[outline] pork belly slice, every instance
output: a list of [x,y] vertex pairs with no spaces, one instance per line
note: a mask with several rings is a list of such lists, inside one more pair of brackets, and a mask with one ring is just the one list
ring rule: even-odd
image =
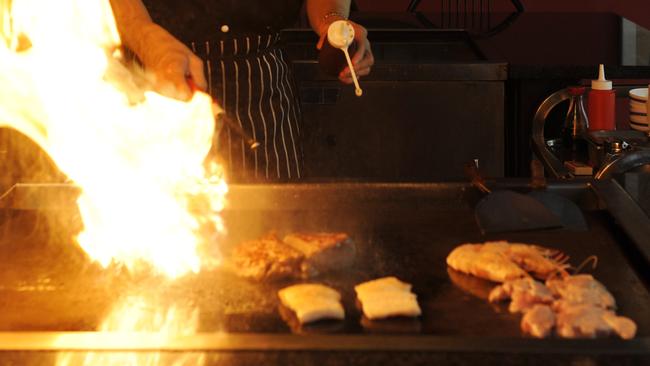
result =
[[636,324],[629,318],[618,316],[612,311],[592,304],[570,304],[566,303],[560,308],[556,309],[557,313],[557,331],[558,335],[564,338],[587,338],[606,337],[613,333],[624,339],[630,339],[634,337],[636,333]]
[[341,270],[351,266],[354,261],[356,253],[356,248],[350,237],[344,233],[334,233],[320,232],[318,233],[294,233],[286,235],[283,240],[284,242],[304,255],[305,259],[303,263],[303,271],[308,277],[331,271]]
[[496,287],[490,292],[488,299],[491,302],[496,302],[510,300],[509,311],[513,313],[521,312],[525,313],[537,304],[551,304],[554,299],[553,295],[549,289],[542,283],[530,278],[523,278],[504,282],[503,284]]
[[596,280],[590,274],[579,274],[581,275],[568,276],[561,278],[550,279],[545,282],[547,286],[555,296],[560,297],[564,303],[573,304],[588,304],[607,309],[616,309],[616,304],[615,299],[609,292],[606,287]]
[[410,317],[415,317],[421,315],[421,310],[417,301],[416,295],[411,292],[411,285],[401,281],[394,277],[387,277],[370,281],[355,286],[355,290],[365,316],[370,320],[401,316]]
[[544,338],[550,335],[553,328],[554,328],[556,321],[556,316],[550,306],[542,304],[535,304],[524,315],[521,322],[521,328],[523,332],[537,338]]
[[266,280],[277,280],[289,278],[299,278],[301,275],[301,267],[304,255],[290,246],[283,243],[272,235],[262,239],[247,241],[240,244],[234,249],[230,260],[231,266],[236,274],[243,277],[259,281]]
[[345,313],[340,301],[341,297],[337,291],[329,287],[319,284],[298,284],[281,289],[278,293],[278,295],[283,305],[292,310],[301,324],[309,323],[324,319],[344,319]]

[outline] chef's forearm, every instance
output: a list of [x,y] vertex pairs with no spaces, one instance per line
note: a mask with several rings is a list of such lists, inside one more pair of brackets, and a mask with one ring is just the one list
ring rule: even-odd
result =
[[307,0],[306,5],[307,12],[311,27],[317,34],[321,35],[327,31],[327,27],[335,20],[346,19],[349,15],[351,0]]
[[141,0],[110,0],[110,1],[123,44],[131,50],[146,64],[148,59],[160,57],[160,55],[156,55],[156,50],[152,45],[162,43],[166,38],[171,37],[165,30],[153,22],[146,8]]

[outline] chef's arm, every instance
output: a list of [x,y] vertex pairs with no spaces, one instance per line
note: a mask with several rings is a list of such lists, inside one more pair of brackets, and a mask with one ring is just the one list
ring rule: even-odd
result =
[[[307,13],[311,27],[320,37],[317,47],[321,48],[328,30],[330,24],[338,20],[343,20],[348,18],[351,4],[351,0],[307,0],[306,5]],[[367,30],[362,26],[354,22],[349,22],[353,25],[355,32],[355,41],[357,45],[357,50],[352,59],[355,70],[358,76],[368,75],[374,63],[374,59],[369,42],[367,38]],[[346,67],[339,76],[340,80],[346,83],[352,83],[352,78],[349,68]]]
[[204,75],[202,61],[185,46],[168,32],[157,24],[153,22],[147,10],[141,0],[110,0],[123,44],[135,53],[146,69],[154,75],[154,85],[157,91],[163,94],[181,99],[188,99],[192,94],[187,82],[188,77],[192,79],[199,89],[205,90],[207,86]]
[[351,4],[351,0],[307,0],[306,5],[307,13],[310,24],[316,33],[320,36],[324,35],[327,31],[327,29],[331,23],[337,20],[348,19]]

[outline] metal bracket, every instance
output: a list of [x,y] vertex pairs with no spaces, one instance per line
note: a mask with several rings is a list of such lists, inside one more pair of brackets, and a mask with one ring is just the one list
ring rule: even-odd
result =
[[608,163],[599,170],[595,176],[595,179],[602,180],[611,178],[615,175],[620,174],[644,165],[650,164],[650,150],[639,150],[627,153],[624,153],[618,158]]
[[552,94],[544,100],[537,110],[533,119],[532,130],[532,144],[533,150],[544,166],[545,170],[555,178],[562,179],[571,179],[573,176],[558,158],[547,148],[544,133],[546,119],[550,113],[556,106],[570,98],[570,96],[566,88]]

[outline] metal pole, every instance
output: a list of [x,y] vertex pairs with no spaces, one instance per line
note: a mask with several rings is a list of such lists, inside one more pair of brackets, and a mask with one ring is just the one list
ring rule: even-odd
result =
[[411,0],[410,4],[408,6],[407,11],[410,12],[415,12],[417,9],[421,1],[422,0]]

